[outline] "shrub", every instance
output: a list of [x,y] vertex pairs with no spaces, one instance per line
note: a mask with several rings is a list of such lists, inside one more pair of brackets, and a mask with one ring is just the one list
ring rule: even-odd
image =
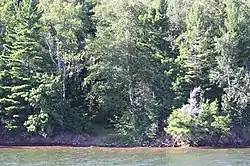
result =
[[170,134],[178,145],[189,144],[191,140],[191,130],[194,118],[183,109],[181,108],[182,109],[177,109],[172,112],[169,117],[169,124],[167,128],[164,130],[169,134]]
[[[174,110],[171,114],[168,120],[169,124],[165,130],[168,134],[172,136],[177,145],[188,145],[192,144],[193,145],[216,144],[222,136],[228,136],[230,129],[231,119],[227,111],[224,107],[220,110],[219,108],[218,101],[216,100],[212,102],[206,101],[198,96],[194,96],[191,91],[189,101],[194,101],[195,105],[192,105],[192,103],[183,106],[182,108]],[[199,102],[193,100],[198,97],[199,98]],[[198,91],[195,88],[194,91]]]

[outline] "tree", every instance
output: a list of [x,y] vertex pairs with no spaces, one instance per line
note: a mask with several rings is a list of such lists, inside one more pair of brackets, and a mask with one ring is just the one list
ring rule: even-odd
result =
[[42,48],[39,42],[41,38],[40,34],[41,24],[40,20],[42,13],[37,7],[37,3],[30,0],[25,0],[19,3],[13,1],[11,5],[14,10],[13,15],[16,21],[11,21],[6,27],[6,34],[4,37],[4,54],[0,56],[1,76],[0,86],[1,88],[1,97],[0,101],[1,105],[1,115],[2,123],[6,125],[9,129],[14,128],[20,127],[25,120],[28,114],[32,112],[32,108],[28,105],[30,104],[24,99],[29,96],[29,91],[31,90],[32,86],[36,84],[36,80],[32,79],[35,72],[43,72],[44,70],[43,66],[46,64],[41,54],[42,52]]
[[226,102],[220,110],[219,108],[218,101],[216,100],[212,102],[204,100],[201,96],[202,91],[201,91],[200,87],[196,87],[190,94],[190,98],[188,100],[188,104],[180,108],[173,111],[169,117],[168,122],[169,120],[169,126],[165,129],[167,133],[172,136],[177,146],[186,145],[218,145],[219,139],[225,136],[228,136],[231,128],[231,118],[228,112]]
[[[89,56],[89,74],[85,82],[92,87],[88,98],[91,104],[90,111],[98,116],[94,119],[102,118],[117,122],[115,117],[118,117],[118,127],[123,134],[128,136],[130,141],[140,143],[148,139],[150,130],[154,130],[153,136],[158,126],[159,115],[166,112],[165,108],[169,106],[167,94],[163,94],[161,88],[168,89],[168,86],[163,84],[170,80],[165,80],[164,69],[165,64],[161,63],[162,58],[166,57],[166,52],[170,51],[171,42],[164,38],[169,35],[168,28],[168,19],[165,12],[166,4],[162,1],[143,1],[145,2],[137,1],[108,1],[104,0],[99,2],[95,8],[95,13],[94,18],[97,23],[97,29],[96,38],[91,41],[87,46],[86,54]],[[161,102],[165,102],[163,105]]]
[[240,125],[246,124],[248,120],[248,116],[249,98],[248,91],[249,93],[248,82],[249,74],[248,70],[249,54],[249,48],[245,47],[249,40],[249,29],[247,28],[249,25],[249,18],[248,14],[249,8],[243,1],[239,1],[229,0],[225,5],[225,11],[224,24],[225,26],[221,28],[222,36],[216,39],[216,49],[219,55],[216,58],[217,63],[216,68],[212,69],[210,77],[212,81],[213,81],[223,88],[228,102],[229,102],[231,115],[233,116],[234,124]]
[[81,131],[86,128],[90,118],[87,111],[88,106],[86,100],[87,88],[83,87],[83,81],[86,76],[86,60],[83,54],[83,50],[85,49],[85,39],[88,35],[93,37],[94,28],[90,19],[91,12],[90,11],[92,6],[91,2],[81,1],[71,1],[57,0],[53,1],[43,0],[40,3],[41,8],[46,11],[43,15],[42,19],[45,24],[45,29],[43,34],[45,39],[44,39],[48,54],[54,62],[53,66],[56,70],[56,73],[61,75],[62,81],[58,82],[62,84],[57,88],[61,87],[62,99],[65,104],[62,112],[63,122],[63,130]]

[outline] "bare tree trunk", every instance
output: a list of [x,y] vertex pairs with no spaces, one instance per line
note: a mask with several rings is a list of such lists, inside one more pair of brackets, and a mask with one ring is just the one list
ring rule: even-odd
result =
[[[60,53],[58,40],[56,40],[56,54],[58,62],[57,63],[57,67],[59,72],[61,72],[63,80],[62,85],[62,91],[63,91],[62,93],[63,101],[65,101],[66,95],[66,89],[65,85],[66,77],[66,69],[65,65],[62,60],[60,56]],[[62,65],[63,67],[63,72],[62,69]]]
[[66,97],[66,88],[65,84],[66,80],[66,68],[64,64],[63,67],[63,101],[65,101]]
[[57,68],[60,73],[61,70],[61,60],[60,53],[58,40],[56,40],[56,49],[57,63]]
[[129,77],[128,91],[130,103],[130,112],[132,115],[132,120],[134,124],[136,120],[135,117],[134,102],[134,91],[133,80],[133,76],[131,72],[130,64],[131,59],[129,51],[129,45],[128,43],[129,39],[129,35],[130,35],[128,30],[127,29],[125,33],[125,37],[127,44],[127,70]]

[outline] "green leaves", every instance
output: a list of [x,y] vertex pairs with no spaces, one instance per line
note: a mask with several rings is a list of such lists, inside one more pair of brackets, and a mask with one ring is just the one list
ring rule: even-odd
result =
[[210,38],[211,33],[213,33],[208,25],[206,25],[207,19],[206,21],[206,16],[203,12],[204,10],[199,2],[197,0],[192,6],[189,10],[187,18],[187,24],[186,28],[187,28],[186,32],[179,36],[177,40],[178,45],[180,50],[180,54],[177,59],[177,63],[179,63],[185,72],[186,76],[187,82],[190,82],[196,86],[199,86],[208,82],[207,74],[209,69],[214,63],[214,57],[213,52],[215,51],[211,47],[213,43],[213,39]]
[[198,114],[194,115],[195,114],[190,114],[189,105],[185,105],[181,108],[173,111],[169,117],[168,122],[169,120],[169,125],[165,130],[168,134],[172,136],[178,145],[197,145],[206,144],[210,145],[217,144],[220,139],[225,136],[228,136],[231,128],[231,118],[229,114],[229,110],[225,110],[221,113],[219,110],[218,101],[216,100],[212,102],[205,101],[200,103],[200,110]]
[[1,73],[0,82],[0,86],[2,90],[0,93],[1,106],[1,117],[2,123],[6,125],[6,127],[11,128],[22,128],[25,120],[33,110],[27,98],[29,97],[31,88],[38,83],[38,80],[34,79],[33,80],[34,72],[38,73],[42,73],[48,70],[42,65],[51,63],[49,61],[45,62],[46,57],[45,59],[42,55],[41,33],[41,18],[42,12],[38,9],[37,2],[33,2],[32,0],[24,0],[19,4],[13,1],[11,4],[5,4],[14,7],[11,15],[15,17],[15,21],[6,22],[6,33],[4,36],[4,55],[1,56],[0,61]]
[[221,87],[223,88],[230,106],[231,113],[236,124],[240,125],[244,124],[248,120],[244,119],[248,116],[247,110],[249,104],[248,85],[249,74],[247,65],[249,60],[249,49],[246,47],[244,47],[246,41],[250,41],[249,38],[249,28],[246,28],[246,25],[249,25],[249,17],[244,13],[250,9],[242,2],[235,1],[229,0],[225,8],[225,27],[221,28],[222,35],[216,39],[216,49],[219,54],[216,58],[217,63],[216,68],[212,69],[210,73],[210,79]]
[[[97,117],[103,116],[109,118],[116,123],[115,125],[121,133],[129,139],[140,144],[149,139],[149,137],[153,138],[157,129],[158,118],[162,120],[158,115],[167,113],[164,107],[169,107],[169,103],[172,98],[167,93],[162,91],[164,89],[170,90],[167,84],[171,84],[169,80],[165,79],[164,70],[165,64],[160,63],[169,51],[170,41],[163,39],[167,35],[169,31],[166,13],[165,14],[166,5],[163,1],[159,1],[156,6],[153,2],[151,7],[151,1],[113,1],[102,0],[95,8],[95,13],[94,18],[97,23],[97,30],[96,37],[87,44],[86,51],[88,58],[89,66],[88,68],[89,74],[85,81],[86,85],[92,86],[88,98],[92,105],[92,111],[96,111]],[[115,116],[118,118],[116,122]]]
[[185,110],[181,109],[175,109],[170,115],[168,119],[169,123],[167,128],[165,128],[165,130],[168,134],[172,136],[175,141],[179,144],[190,144],[191,138],[191,133],[193,122],[193,117],[186,112]]
[[[0,5],[0,108],[1,124],[11,129],[25,127],[28,131],[47,136],[54,133],[63,131],[80,132],[87,129],[91,124],[103,125],[116,128],[127,141],[139,144],[149,143],[164,133],[164,129],[178,141],[186,143],[212,143],[228,133],[230,128],[228,124],[232,121],[233,125],[246,124],[249,120],[249,90],[250,32],[249,3],[244,1],[228,0],[117,0],[78,0],[74,1],[62,0],[23,0],[18,2],[11,0],[1,0]],[[190,102],[196,98],[189,99],[189,106],[185,106],[190,89],[199,86],[204,89],[204,98],[202,102]],[[169,116],[169,128],[165,123]],[[224,99],[225,108],[221,108]]]
[[55,46],[52,45],[55,44],[53,40],[54,37],[57,43],[58,41],[60,53],[61,52],[63,52],[59,55],[63,57],[65,53],[77,53],[78,49],[79,42],[83,42],[82,41],[78,41],[78,37],[82,35],[84,35],[84,23],[82,19],[83,17],[84,19],[83,5],[78,3],[68,2],[66,2],[62,0],[50,1],[46,0],[42,0],[40,3],[40,7],[45,11],[42,17],[42,20],[46,26],[44,27],[45,29],[45,36],[47,41],[50,45],[51,49]]
[[28,120],[24,123],[24,127],[25,126],[27,127],[27,131],[30,132],[35,132],[45,137],[46,137],[48,133],[49,132],[45,130],[48,130],[48,126],[47,128],[46,123],[48,123],[48,118],[49,118],[48,114],[44,113],[42,113],[38,115],[29,115]]
[[64,103],[62,96],[62,88],[60,87],[61,83],[61,77],[59,76],[54,76],[52,75],[50,76],[46,74],[42,75],[38,73],[35,77],[38,83],[38,87],[33,87],[30,91],[30,95],[25,98],[29,103],[30,106],[32,106],[33,112],[32,114],[28,116],[28,118],[25,122],[24,124],[29,132],[35,132],[43,136],[51,135],[54,131],[51,125],[51,124],[55,124],[59,127],[63,127],[64,124],[63,119],[63,115],[66,107],[66,103]]

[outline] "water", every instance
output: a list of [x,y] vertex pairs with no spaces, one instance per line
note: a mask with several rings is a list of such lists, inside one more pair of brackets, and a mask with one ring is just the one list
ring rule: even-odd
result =
[[127,149],[93,148],[72,148],[52,147],[48,148],[0,148],[0,160],[1,166],[65,166],[135,166],[250,166],[250,149],[163,149],[147,148]]

